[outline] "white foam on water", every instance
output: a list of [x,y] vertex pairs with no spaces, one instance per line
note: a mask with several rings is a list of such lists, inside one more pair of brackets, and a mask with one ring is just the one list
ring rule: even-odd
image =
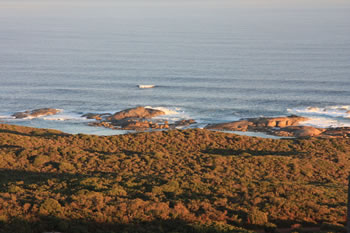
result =
[[147,106],[144,108],[159,110],[164,112],[166,116],[167,115],[177,115],[182,113],[180,108],[173,108],[173,109],[162,107],[157,107]]
[[52,115],[41,117],[38,118],[49,121],[82,121],[86,122],[87,121],[91,121],[91,119],[87,119],[86,117],[82,117],[80,114],[74,113],[61,112],[61,113],[54,115]]
[[10,114],[6,115],[8,114],[4,115],[0,115],[0,119],[14,119],[14,117]]
[[300,125],[310,126],[322,128],[337,127],[339,127],[350,126],[350,122],[348,125],[344,123],[338,121],[334,119],[318,117],[313,117],[315,118],[309,118],[309,120],[305,121],[300,123]]
[[[29,116],[24,118],[20,118],[20,119],[25,120],[32,120],[33,119],[46,117],[46,115],[39,115],[35,116]],[[56,115],[62,113],[63,111],[63,109],[54,109],[58,111],[58,113],[54,115]],[[22,112],[24,112],[23,110]],[[17,119],[16,117],[15,119]]]
[[165,120],[169,122],[169,123],[173,123],[180,120],[193,119],[186,113],[181,108],[175,107],[165,108],[167,107],[155,107],[147,106],[144,108],[154,109],[162,111],[166,114],[164,115],[153,117],[152,119],[165,121],[163,120]]
[[197,126],[197,128],[202,129],[203,129],[209,124],[203,123],[198,123]]
[[335,106],[317,107],[309,106],[311,107],[302,108],[288,109],[289,114],[290,113],[309,118],[310,119],[299,124],[304,125],[318,127],[322,128],[335,127],[350,127],[350,105],[337,105]]
[[333,106],[321,107],[317,107],[309,106],[311,107],[302,108],[288,109],[288,112],[295,114],[309,115],[314,116],[328,116],[333,117],[350,118],[350,105],[345,105],[341,106]]
[[29,117],[21,118],[14,118],[17,119],[28,120],[37,119],[35,118],[39,118],[42,116],[34,116],[36,117],[32,116],[27,116]]
[[90,121],[84,117],[81,116],[81,114],[70,112],[66,112],[62,109],[57,109],[59,111],[57,114],[51,115],[46,115],[30,116],[23,118],[16,118],[12,116],[13,113],[0,116],[0,119],[8,120],[21,121],[29,121],[35,119],[43,120],[48,121]]

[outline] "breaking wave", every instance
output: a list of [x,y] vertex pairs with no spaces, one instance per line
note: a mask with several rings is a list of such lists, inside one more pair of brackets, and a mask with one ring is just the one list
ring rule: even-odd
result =
[[331,127],[343,127],[345,126],[350,127],[350,105],[337,105],[335,106],[320,107],[316,107],[310,106],[311,107],[302,108],[288,109],[289,113],[307,117],[310,119],[300,124],[307,125],[324,128]]
[[312,107],[312,106],[304,108],[288,109],[288,112],[295,114],[300,114],[314,116],[316,115],[321,116],[337,117],[346,118],[350,118],[350,105],[345,105],[343,106],[338,106],[318,107]]
[[180,108],[171,108],[173,109],[162,107],[157,107],[147,106],[144,108],[154,109],[162,111],[166,114],[164,115],[178,115],[183,113]]
[[48,116],[40,117],[40,119],[51,121],[86,121],[89,120],[79,114],[73,113],[63,113],[65,114],[58,113],[60,114],[52,115]]
[[86,121],[89,119],[85,119],[87,118],[81,116],[81,114],[70,112],[65,112],[65,111],[61,109],[57,109],[61,111],[60,112],[54,115],[47,115],[45,116],[41,115],[33,117],[34,116],[30,116],[23,118],[16,118],[9,113],[9,114],[0,115],[0,119],[4,120],[17,121],[26,121],[30,120],[37,119],[48,121]]

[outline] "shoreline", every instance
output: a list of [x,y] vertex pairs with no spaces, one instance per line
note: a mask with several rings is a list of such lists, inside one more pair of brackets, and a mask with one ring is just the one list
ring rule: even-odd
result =
[[[335,127],[331,126],[323,128],[308,125],[312,118],[304,117],[295,115],[272,117],[243,118],[238,120],[219,123],[199,122],[192,118],[176,116],[177,112],[172,111],[161,107],[156,108],[139,106],[112,113],[93,113],[77,114],[73,117],[63,113],[63,109],[45,108],[16,112],[7,118],[2,117],[0,121],[7,124],[28,126],[30,127],[54,129],[73,134],[108,135],[114,135],[165,130],[174,129],[201,128],[264,138],[273,138],[277,139],[286,138],[324,137],[329,138],[350,138],[350,127]],[[215,122],[220,122],[220,119],[216,119]],[[314,108],[309,111],[316,111]]]

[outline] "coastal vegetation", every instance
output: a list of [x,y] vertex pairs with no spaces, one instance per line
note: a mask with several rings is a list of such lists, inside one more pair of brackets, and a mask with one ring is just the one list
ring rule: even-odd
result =
[[267,139],[196,129],[145,132],[115,136],[73,135],[54,130],[40,129],[0,124],[0,232],[40,233],[49,231],[82,233],[143,232],[283,232],[287,229],[291,232],[343,232],[346,216],[347,177],[350,171],[350,138],[338,138]]

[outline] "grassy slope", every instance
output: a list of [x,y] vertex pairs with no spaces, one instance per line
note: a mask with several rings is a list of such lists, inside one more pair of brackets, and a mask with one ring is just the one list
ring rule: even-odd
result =
[[258,229],[269,222],[285,228],[298,223],[304,226],[321,225],[332,225],[336,232],[341,231],[345,220],[346,206],[346,180],[350,170],[350,139],[324,139],[280,140],[264,139],[193,129],[111,136],[68,135],[54,130],[46,130],[0,124],[0,232],[42,232],[50,230],[71,232],[247,232],[238,228]]

